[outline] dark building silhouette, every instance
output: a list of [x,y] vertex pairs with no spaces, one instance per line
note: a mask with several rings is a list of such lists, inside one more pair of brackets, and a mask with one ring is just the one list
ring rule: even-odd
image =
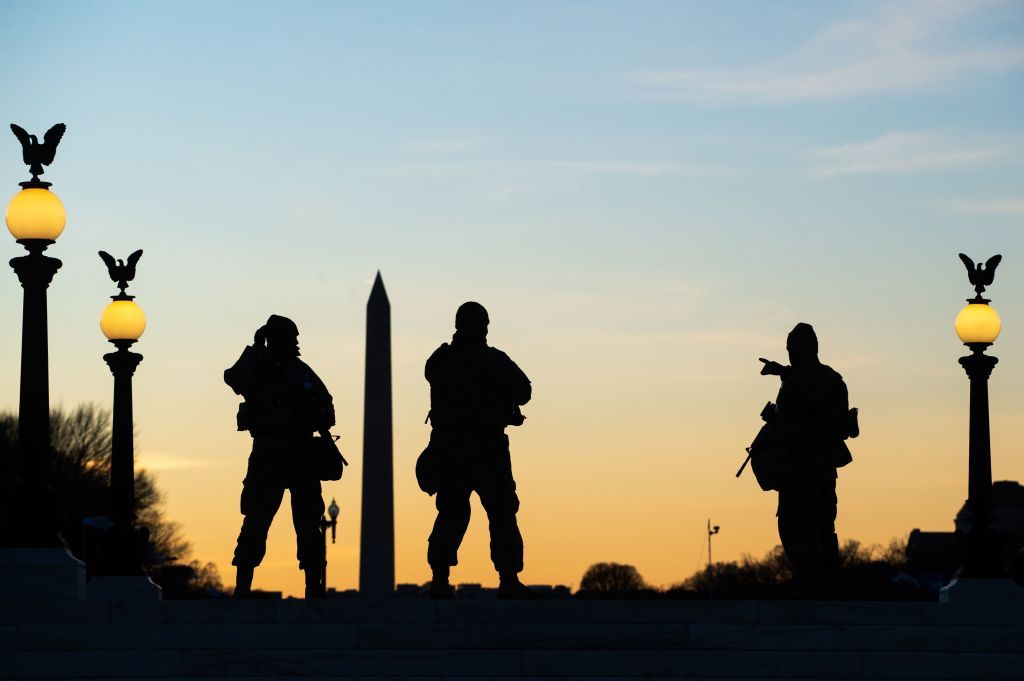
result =
[[390,305],[381,276],[378,271],[367,304],[362,501],[361,524],[359,590],[362,595],[370,597],[391,597],[394,591],[394,534],[392,408],[391,370]]
[[[950,582],[959,565],[957,541],[955,531],[923,531],[915,528],[909,535],[907,546],[907,572],[915,578],[926,591],[933,593]],[[997,481],[992,484],[992,529],[1003,542],[1003,559],[1008,563],[1014,554],[1024,548],[1024,486],[1015,481]],[[953,523],[962,523],[966,517],[966,503],[958,512]]]

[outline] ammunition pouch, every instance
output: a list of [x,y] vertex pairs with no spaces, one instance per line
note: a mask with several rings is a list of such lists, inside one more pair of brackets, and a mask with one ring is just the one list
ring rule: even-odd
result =
[[415,472],[418,485],[422,491],[432,496],[437,492],[440,486],[441,474],[441,465],[437,452],[429,443],[416,460]]
[[245,401],[239,404],[236,416],[237,431],[249,431],[253,425],[253,421],[251,412],[251,408]]

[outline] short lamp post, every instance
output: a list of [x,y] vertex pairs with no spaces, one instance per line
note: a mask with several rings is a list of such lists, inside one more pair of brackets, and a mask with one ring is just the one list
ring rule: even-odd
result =
[[967,267],[971,283],[975,285],[976,297],[967,300],[967,304],[956,317],[955,328],[960,339],[972,352],[958,360],[970,380],[968,498],[966,502],[966,514],[958,521],[957,536],[961,554],[961,564],[955,580],[947,589],[954,589],[957,581],[1008,577],[1002,566],[1000,542],[991,527],[992,513],[992,485],[988,387],[988,380],[999,359],[984,352],[998,337],[1001,330],[1001,321],[996,311],[982,295],[986,286],[991,285],[996,267],[1002,256],[994,256],[984,265],[976,265],[962,253],[961,258]]
[[[3,532],[3,543],[10,546],[33,547],[64,547],[56,520],[44,499],[47,485],[45,463],[50,444],[49,421],[47,301],[47,289],[63,262],[42,253],[62,234],[66,220],[65,209],[59,197],[49,190],[51,183],[39,179],[45,165],[51,163],[65,128],[63,124],[54,125],[46,134],[44,144],[13,123],[10,127],[23,145],[23,159],[30,167],[32,178],[19,184],[22,188],[11,200],[6,208],[5,221],[11,235],[28,251],[27,255],[11,259],[10,264],[24,289],[18,432],[19,450],[17,468],[23,484],[24,498],[5,500],[17,508],[16,523],[7,522]],[[7,512],[8,521],[15,516]]]
[[709,518],[707,521],[708,553],[708,560],[707,564],[710,569],[712,563],[712,537],[720,532],[720,526],[716,525],[712,526]]
[[341,510],[333,497],[331,503],[327,509],[330,519],[321,518],[320,525],[323,540],[324,552],[324,559],[321,571],[321,588],[323,593],[326,594],[327,588],[327,560],[326,556],[327,540],[327,529],[331,530],[331,543],[335,544],[336,534],[337,519]]
[[111,512],[113,523],[113,545],[104,571],[111,575],[136,576],[145,574],[142,563],[145,538],[134,529],[135,515],[132,377],[143,356],[129,349],[140,338],[146,327],[145,315],[132,296],[125,293],[126,284],[134,277],[134,265],[141,255],[140,251],[129,258],[130,271],[121,260],[115,264],[114,259],[101,251],[101,256],[107,264],[112,279],[117,282],[121,290],[104,309],[100,319],[100,328],[106,338],[115,346],[116,350],[103,356],[113,375],[114,381],[111,463]]

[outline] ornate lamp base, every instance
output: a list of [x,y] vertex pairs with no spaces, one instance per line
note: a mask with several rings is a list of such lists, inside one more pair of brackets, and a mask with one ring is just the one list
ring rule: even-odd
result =
[[961,604],[959,603],[976,604],[1012,602],[1018,602],[1024,607],[1024,588],[1017,586],[1010,578],[964,578],[957,577],[939,591],[939,599],[941,603]]
[[132,576],[95,576],[87,582],[87,600],[92,601],[119,602],[128,601],[162,601],[162,589],[145,575],[136,575]]
[[81,600],[86,597],[85,578],[85,564],[73,557],[66,548],[0,548],[0,601],[26,601]]

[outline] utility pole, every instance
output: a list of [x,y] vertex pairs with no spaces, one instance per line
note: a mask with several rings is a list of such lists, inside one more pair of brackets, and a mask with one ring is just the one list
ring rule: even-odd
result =
[[720,532],[720,526],[716,525],[712,527],[710,519],[708,517],[707,524],[708,548],[708,560],[707,564],[709,568],[712,564],[712,536]]

